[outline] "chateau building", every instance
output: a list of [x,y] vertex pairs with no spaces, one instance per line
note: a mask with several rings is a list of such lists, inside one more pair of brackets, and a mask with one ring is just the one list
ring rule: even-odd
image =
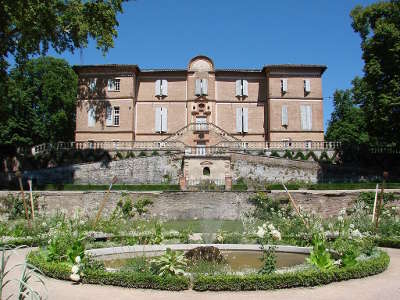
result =
[[190,60],[187,69],[142,69],[136,65],[87,65],[73,67],[79,77],[79,86],[75,138],[76,142],[111,142],[117,147],[118,143],[148,141],[161,143],[171,141],[179,142],[187,146],[201,149],[230,141],[238,141],[244,143],[264,143],[277,141],[286,143],[301,142],[306,148],[314,142],[322,142],[324,138],[323,119],[323,103],[321,78],[327,66],[319,65],[266,65],[259,69],[216,69],[210,57],[198,56]]

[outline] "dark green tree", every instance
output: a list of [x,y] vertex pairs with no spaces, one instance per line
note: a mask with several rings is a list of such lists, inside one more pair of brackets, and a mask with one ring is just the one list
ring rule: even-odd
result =
[[69,141],[74,139],[77,80],[77,76],[70,66],[65,60],[48,57],[40,57],[40,58],[29,60],[23,68],[17,67],[11,70],[8,82],[7,104],[5,108],[8,117],[0,125],[0,143],[7,144],[12,144],[20,146],[29,146],[46,142]]
[[336,90],[334,94],[334,110],[331,116],[326,134],[326,140],[331,141],[338,141],[348,145],[352,144],[356,145],[368,143],[368,134],[366,131],[366,124],[363,112],[354,102],[353,97],[353,93],[351,89],[346,90]]
[[361,46],[363,52],[364,68],[364,77],[354,80],[354,96],[364,113],[368,132],[372,143],[396,144],[400,146],[400,105],[400,0],[378,2],[365,7],[357,6],[352,10],[351,16],[353,20],[352,27],[360,36],[362,41]]

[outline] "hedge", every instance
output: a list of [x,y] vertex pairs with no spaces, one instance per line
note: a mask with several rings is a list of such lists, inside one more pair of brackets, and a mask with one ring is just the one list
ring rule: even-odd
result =
[[375,240],[376,244],[380,247],[395,248],[400,249],[400,237],[383,237],[379,238],[376,238]]
[[[117,184],[113,186],[113,190],[141,191],[180,191],[180,186],[175,184],[146,184],[126,185],[122,184],[122,185]],[[43,190],[56,190],[77,191],[98,190],[100,191],[109,189],[109,185],[94,185],[86,184],[88,185],[70,184],[45,184],[47,185],[38,186],[38,189]]]
[[[111,285],[132,288],[140,288],[166,290],[177,291],[189,289],[190,280],[188,278],[180,276],[171,276],[163,277],[155,275],[142,273],[136,273],[125,271],[110,272],[103,270],[85,270],[84,276],[82,278],[82,283],[98,284],[107,285]],[[39,251],[33,251],[28,254],[27,258],[27,262],[38,268],[46,275],[53,278],[65,280],[70,280],[69,277],[71,273],[71,265],[61,262],[48,262],[43,255],[41,255]]]
[[333,282],[365,277],[383,272],[388,266],[390,260],[388,255],[384,252],[380,250],[379,256],[363,261],[352,267],[339,268],[335,268],[329,271],[310,270],[278,274],[262,275],[255,274],[247,275],[219,275],[215,276],[205,275],[200,275],[195,278],[193,284],[193,289],[199,291],[204,291],[208,290],[215,291],[230,291],[253,290],[266,290],[299,287],[308,287],[326,284]]

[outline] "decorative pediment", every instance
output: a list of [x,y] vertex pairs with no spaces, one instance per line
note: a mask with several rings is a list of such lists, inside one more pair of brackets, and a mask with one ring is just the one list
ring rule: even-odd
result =
[[204,161],[200,163],[201,166],[205,166],[212,165],[214,164],[210,161]]

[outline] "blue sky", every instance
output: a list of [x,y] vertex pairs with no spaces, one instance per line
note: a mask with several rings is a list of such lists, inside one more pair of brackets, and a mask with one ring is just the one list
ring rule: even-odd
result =
[[278,1],[256,0],[205,0],[199,1],[185,0],[136,0],[124,4],[124,13],[118,17],[120,25],[114,48],[105,56],[95,48],[95,43],[91,43],[88,48],[83,50],[83,55],[66,53],[60,55],[48,54],[66,59],[71,64],[92,64],[115,63],[137,64],[142,68],[157,68],[166,67],[186,68],[191,57],[202,54],[212,57],[217,68],[229,67],[260,68],[265,64],[295,63],[314,64],[324,64],[328,66],[323,78],[324,110],[324,119],[325,127],[332,111],[332,94],[336,88],[342,89],[350,87],[352,78],[362,74],[363,62],[361,58],[360,37],[351,29],[351,19],[349,15],[352,8],[358,4],[365,5],[375,2],[371,0],[282,0]]

